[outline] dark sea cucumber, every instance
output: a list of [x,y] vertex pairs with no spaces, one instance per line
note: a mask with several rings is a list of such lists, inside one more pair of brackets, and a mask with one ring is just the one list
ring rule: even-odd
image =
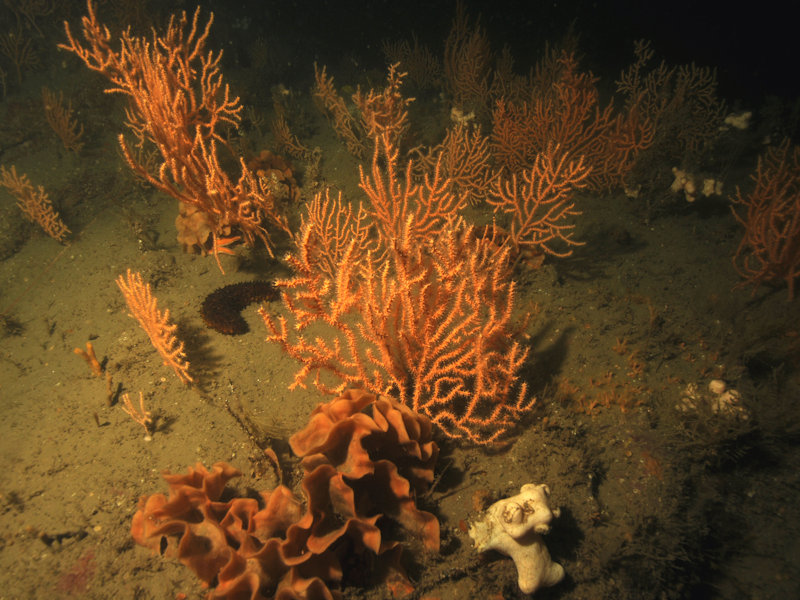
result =
[[249,332],[249,326],[241,314],[242,310],[250,304],[264,300],[273,301],[279,298],[278,292],[274,285],[268,281],[258,280],[227,285],[214,291],[206,297],[201,306],[201,315],[206,326],[226,335],[239,335]]

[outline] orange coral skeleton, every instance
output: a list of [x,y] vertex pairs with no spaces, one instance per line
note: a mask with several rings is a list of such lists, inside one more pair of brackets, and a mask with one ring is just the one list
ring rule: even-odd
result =
[[490,93],[490,86],[492,54],[489,39],[485,31],[478,23],[472,24],[461,2],[456,3],[456,14],[449,33],[445,41],[443,67],[445,83],[455,105],[465,112],[471,111],[482,112],[486,107]]
[[[260,239],[271,254],[272,246],[271,237],[264,224],[268,221],[288,234],[288,224],[273,197],[261,190],[256,176],[240,157],[240,176],[235,183],[220,165],[218,144],[227,145],[221,128],[238,126],[242,107],[238,97],[232,97],[219,69],[222,54],[204,50],[213,20],[213,12],[204,28],[199,28],[199,7],[190,22],[185,12],[178,18],[173,15],[164,36],[154,35],[150,42],[123,31],[119,51],[111,50],[111,32],[97,21],[93,5],[88,1],[88,15],[82,18],[82,31],[86,47],[75,38],[65,22],[65,28],[69,43],[58,46],[74,53],[91,69],[105,75],[113,84],[108,93],[121,93],[128,97],[127,124],[137,140],[132,148],[122,134],[118,142],[131,169],[156,188],[178,200],[181,204],[194,207],[202,213],[206,222],[198,224],[206,237],[211,236],[212,251],[217,257],[220,247],[217,238],[230,238],[236,230],[248,245]],[[154,145],[164,161],[157,169],[150,169],[140,157],[146,143]],[[204,251],[206,239],[198,241]]]
[[19,208],[31,222],[37,223],[48,235],[59,242],[64,243],[67,235],[70,231],[61,219],[57,211],[55,211],[47,194],[42,186],[34,187],[25,174],[18,175],[13,164],[8,171],[4,166],[0,165],[0,186],[6,187],[15,197]]
[[753,294],[761,283],[783,279],[788,286],[789,300],[794,298],[795,280],[800,274],[800,146],[792,146],[787,138],[780,146],[768,148],[765,154],[759,158],[756,172],[751,176],[756,186],[750,194],[743,197],[739,189],[732,201],[744,208],[741,213],[732,205],[733,216],[745,227],[744,235],[733,258],[734,266],[745,280],[741,285],[753,284]]
[[621,185],[633,166],[638,153],[652,145],[655,131],[653,122],[636,107],[630,107],[622,112],[615,111],[611,103],[600,109],[596,79],[591,73],[577,71],[577,62],[572,54],[566,53],[552,63],[558,78],[541,89],[532,90],[530,101],[514,104],[501,99],[497,101],[493,111],[492,147],[496,158],[506,171],[513,174],[531,166],[536,155],[557,144],[570,160],[583,159],[589,171],[586,183],[593,190],[606,190]]
[[59,91],[58,94],[43,86],[42,91],[42,97],[45,115],[47,122],[62,142],[65,148],[78,154],[83,146],[82,136],[84,131],[83,125],[77,122],[73,112],[71,102],[64,103],[63,92]]
[[381,93],[377,93],[372,89],[366,94],[362,93],[360,88],[352,98],[361,111],[362,123],[369,137],[375,140],[381,136],[387,136],[393,146],[397,148],[400,144],[400,139],[409,127],[407,107],[415,98],[404,98],[400,92],[400,87],[406,74],[397,72],[399,64],[391,64],[388,69],[387,86]]
[[336,90],[333,84],[333,78],[327,75],[325,65],[320,70],[315,62],[314,66],[315,74],[315,86],[313,92],[314,97],[320,108],[327,117],[339,137],[344,141],[349,152],[360,159],[368,149],[364,141],[364,133],[362,127],[352,116],[343,99]]
[[378,225],[385,244],[399,236],[412,216],[412,230],[408,232],[419,240],[439,234],[448,222],[456,218],[458,214],[467,204],[467,194],[453,192],[450,179],[444,176],[441,167],[442,156],[438,157],[431,174],[426,173],[421,184],[415,183],[413,175],[414,167],[412,161],[408,161],[402,180],[398,173],[398,151],[388,134],[384,133],[376,141],[370,172],[359,166],[360,186],[367,196],[372,207],[370,214]]
[[184,384],[191,384],[193,380],[189,373],[189,364],[184,351],[184,343],[175,336],[176,325],[169,323],[169,308],[162,313],[157,307],[157,300],[152,294],[149,284],[144,284],[140,273],[133,273],[128,268],[125,277],[121,275],[115,280],[123,294],[133,317],[136,318],[147,334],[155,348],[162,357],[165,364],[171,367]]
[[[446,435],[486,445],[510,430],[533,404],[518,376],[528,352],[516,343],[512,313],[514,289],[508,265],[508,247],[498,251],[460,221],[450,223],[423,244],[415,233],[412,214],[379,255],[369,249],[370,238],[352,238],[346,243],[321,245],[316,232],[323,229],[312,220],[328,221],[337,204],[324,200],[321,209],[309,216],[297,241],[297,252],[287,257],[296,276],[276,282],[289,315],[274,317],[263,307],[260,313],[270,333],[268,340],[277,342],[290,355],[302,363],[292,386],[304,386],[308,376],[313,374],[316,387],[331,393],[353,385],[377,393],[394,395],[413,410],[429,417]],[[344,247],[331,274],[331,261],[320,259],[321,249]],[[344,236],[359,229],[362,223],[338,223],[337,230]],[[323,324],[329,332],[324,338],[306,332],[316,330]]]
[[551,146],[545,151],[537,155],[531,168],[523,171],[521,177],[522,183],[518,185],[517,174],[513,175],[511,181],[501,179],[494,181],[493,192],[486,200],[495,207],[495,211],[511,214],[510,240],[517,252],[523,249],[540,250],[548,254],[563,257],[571,254],[571,250],[560,250],[553,246],[553,242],[562,242],[567,246],[579,244],[571,238],[574,225],[566,220],[570,217],[579,214],[572,199],[573,191],[585,187],[590,170],[585,167],[583,159],[568,161],[567,154],[558,147]]
[[75,348],[73,352],[85,360],[93,374],[99,377],[103,377],[103,368],[100,362],[97,358],[92,343],[87,341],[86,346],[86,350],[79,348]]

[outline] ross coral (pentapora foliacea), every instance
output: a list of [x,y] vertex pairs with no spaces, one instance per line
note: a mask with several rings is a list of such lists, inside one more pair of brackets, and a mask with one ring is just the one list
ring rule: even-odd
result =
[[302,501],[285,485],[260,493],[260,498],[237,498],[221,501],[227,483],[242,473],[227,463],[217,463],[209,470],[199,463],[184,474],[164,474],[170,492],[143,497],[131,524],[134,541],[165,556],[176,557],[210,587],[209,598],[289,599],[330,600],[341,598],[341,587],[346,568],[355,556],[371,561],[371,572],[381,573],[384,581],[408,583],[399,560],[403,547],[398,540],[386,539],[380,525],[390,520],[400,525],[430,551],[439,550],[439,523],[435,516],[416,507],[414,497],[431,483],[438,448],[432,440],[431,422],[392,399],[350,389],[338,397],[315,408],[307,426],[289,439],[293,451],[303,460]]

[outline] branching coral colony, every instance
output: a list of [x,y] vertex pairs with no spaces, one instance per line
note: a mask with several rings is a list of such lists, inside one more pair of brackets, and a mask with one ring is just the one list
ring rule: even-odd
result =
[[[213,13],[203,29],[199,26],[199,6],[190,22],[185,13],[178,18],[172,17],[165,34],[148,41],[125,31],[121,37],[119,51],[111,48],[112,37],[108,29],[98,22],[93,5],[88,1],[88,15],[82,19],[83,42],[79,41],[65,23],[68,43],[58,46],[75,54],[91,69],[105,75],[113,85],[107,92],[122,94],[128,98],[127,123],[135,141],[132,145],[123,135],[119,136],[120,147],[130,168],[158,190],[178,200],[180,213],[176,223],[184,247],[202,252],[212,252],[217,260],[228,244],[240,238],[250,245],[259,239],[271,253],[272,243],[266,223],[288,232],[286,219],[273,196],[261,189],[256,176],[240,158],[240,175],[236,181],[221,166],[217,145],[226,145],[223,129],[239,125],[242,106],[237,97],[231,97],[219,68],[222,53],[206,52],[205,45],[213,19]],[[154,148],[161,157],[161,164],[151,168],[140,158],[146,146]]]
[[[366,180],[362,174],[362,186],[397,213],[377,219],[380,231],[369,236],[370,224],[364,210],[342,213],[328,195],[319,194],[312,204],[296,242],[298,250],[287,258],[296,276],[276,282],[289,314],[275,317],[265,308],[260,311],[272,340],[303,364],[292,385],[304,385],[309,375],[320,390],[338,392],[349,386],[362,387],[378,394],[391,394],[413,409],[426,415],[448,436],[487,445],[509,431],[534,404],[518,374],[528,353],[515,339],[518,331],[513,318],[514,285],[511,281],[507,248],[499,248],[457,218],[447,219],[419,207],[445,205],[431,200],[438,187],[421,187],[409,192],[410,179]],[[335,240],[325,223],[337,222]],[[307,334],[325,325],[327,335]],[[384,215],[389,212],[373,210],[373,214]],[[386,164],[394,164],[390,153]],[[414,195],[415,204],[405,200]]]
[[733,259],[734,266],[744,279],[740,285],[753,284],[753,294],[760,284],[782,280],[786,282],[790,299],[794,298],[795,280],[800,274],[800,147],[791,145],[788,139],[777,146],[768,148],[763,156],[759,157],[756,171],[751,177],[755,183],[754,189],[744,197],[738,188],[733,200],[732,212],[745,229],[744,234]]

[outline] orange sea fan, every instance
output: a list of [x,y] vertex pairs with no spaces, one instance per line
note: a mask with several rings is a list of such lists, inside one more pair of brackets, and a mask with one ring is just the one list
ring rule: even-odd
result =
[[733,258],[734,267],[744,279],[738,286],[753,285],[753,294],[760,284],[783,280],[787,283],[789,299],[793,299],[795,294],[795,281],[800,274],[800,146],[792,146],[788,139],[777,146],[768,147],[764,155],[759,157],[756,171],[751,175],[756,187],[746,196],[737,188],[731,208],[735,217],[744,227],[744,234]]
[[[180,227],[189,226],[189,232],[181,231],[181,244],[189,247],[197,245],[205,250],[209,244],[216,259],[226,243],[239,236],[249,246],[260,240],[271,255],[274,244],[267,223],[288,234],[290,229],[282,208],[272,195],[263,191],[257,176],[239,156],[239,169],[225,167],[219,150],[224,146],[231,150],[225,138],[225,129],[240,125],[242,106],[238,97],[232,97],[220,68],[221,53],[205,49],[213,20],[213,12],[203,27],[198,6],[191,19],[185,12],[172,16],[164,34],[153,33],[153,39],[134,36],[129,28],[120,34],[118,52],[110,47],[116,42],[108,29],[98,21],[94,4],[89,0],[81,24],[82,42],[65,26],[68,43],[58,45],[80,58],[88,68],[106,76],[112,84],[108,92],[121,94],[127,98],[126,123],[132,134],[130,139],[121,134],[118,138],[125,160],[134,172],[158,190],[176,199],[187,217],[193,215],[192,206],[199,212],[189,222],[177,221]],[[160,165],[142,159],[152,151]]]
[[7,188],[12,195],[16,198],[18,206],[28,220],[38,224],[50,237],[64,244],[67,235],[70,231],[61,219],[57,211],[55,211],[47,194],[42,186],[34,187],[25,173],[18,175],[14,165],[7,171],[4,166],[0,165],[0,186]]
[[186,357],[183,341],[179,340],[175,334],[177,326],[171,323],[169,308],[163,312],[158,309],[157,300],[153,295],[149,283],[145,284],[139,272],[132,272],[128,267],[125,276],[121,275],[117,278],[116,282],[124,296],[132,317],[136,318],[150,339],[154,347],[162,357],[165,364],[170,366],[183,383],[188,385],[194,382],[189,373],[190,364]]
[[[286,353],[303,363],[292,386],[304,386],[310,375],[320,391],[338,393],[348,387],[358,387],[377,394],[391,395],[410,408],[429,417],[445,435],[487,445],[508,432],[535,405],[519,375],[528,350],[517,340],[521,325],[513,316],[514,284],[509,281],[508,253],[477,237],[475,230],[459,222],[450,224],[441,235],[422,243],[413,238],[410,223],[387,251],[387,260],[377,261],[368,253],[356,261],[352,243],[336,267],[336,281],[325,278],[304,246],[288,258],[296,277],[274,282],[290,315],[273,317],[265,307],[259,311],[270,333],[268,340],[278,342]],[[317,325],[329,331],[325,338],[319,337]],[[313,246],[313,240],[303,236],[302,241]]]
[[518,180],[516,173],[509,180],[499,179],[494,182],[492,193],[487,200],[495,208],[495,212],[504,213],[510,216],[510,242],[517,253],[524,249],[541,252],[560,257],[569,256],[572,252],[569,246],[581,244],[572,239],[574,225],[569,218],[581,214],[575,209],[574,192],[586,186],[586,179],[591,171],[585,165],[582,157],[578,160],[568,160],[568,153],[559,147],[552,145],[536,156],[530,169],[523,169]]

